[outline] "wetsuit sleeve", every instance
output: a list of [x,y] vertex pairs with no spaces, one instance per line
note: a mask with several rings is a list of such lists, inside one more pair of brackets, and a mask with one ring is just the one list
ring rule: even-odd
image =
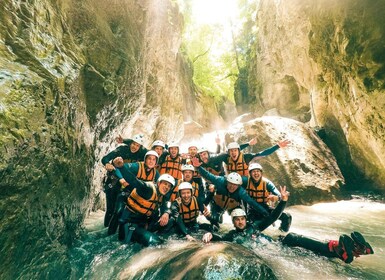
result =
[[246,176],[242,176],[242,188],[246,189],[248,182],[248,177]]
[[214,165],[221,164],[223,162],[227,164],[228,163],[228,159],[229,155],[226,153],[222,153],[215,156],[211,157],[210,158],[208,162],[207,165]]
[[164,215],[162,214],[167,213],[171,216],[171,209],[168,205],[168,201],[165,200],[167,199],[163,199],[161,206],[159,207],[160,209],[160,215]]
[[258,222],[254,225],[258,230],[262,231],[268,227],[272,224],[279,218],[286,206],[287,201],[280,201],[276,208],[270,213],[270,215],[264,218],[259,222]]
[[223,241],[223,237],[220,235],[216,233],[212,233],[211,231],[212,236],[213,236],[211,240],[212,241]]
[[231,231],[222,236],[222,240],[221,238],[222,241],[227,241],[232,242],[234,239],[234,230],[231,230]]
[[214,192],[208,192],[206,197],[203,203],[207,206],[213,199],[214,195]]
[[159,166],[165,162],[165,159],[166,157],[169,153],[166,151],[165,150],[159,158],[158,163]]
[[160,177],[159,171],[155,169],[155,176],[154,181],[157,182],[159,177]]
[[273,183],[269,180],[267,180],[266,187],[268,191],[275,195],[279,197],[281,197],[281,194],[280,193]]
[[271,147],[259,152],[255,154],[244,154],[244,158],[247,164],[248,163],[254,158],[257,157],[264,157],[269,155],[273,153],[279,149],[280,148],[278,144]]
[[116,168],[115,171],[116,176],[120,179],[124,178],[128,183],[128,181],[126,177],[128,176],[127,173],[129,171],[133,173],[133,174],[137,174],[139,168],[138,164],[129,164],[125,163],[121,168]]
[[186,227],[181,216],[179,215],[176,219],[176,223],[178,227],[184,236],[188,235],[188,232]]
[[112,151],[103,157],[101,161],[103,165],[107,164],[108,163],[117,157],[121,156],[120,150],[119,147],[118,148]]
[[205,168],[200,167],[199,166],[198,171],[202,176],[203,177],[211,182],[216,186],[222,185],[224,181],[225,180],[223,176],[216,176],[204,169]]
[[269,214],[266,210],[253,199],[247,194],[246,190],[242,188],[238,188],[238,190],[239,198],[245,202],[249,205],[256,211],[263,215],[263,216],[267,217]]
[[201,199],[197,198],[198,207],[201,213],[203,214],[204,210],[205,205],[204,207],[204,201]]
[[240,149],[241,151],[250,146],[249,143],[245,143],[240,145]]
[[135,189],[136,189],[137,192],[139,196],[143,197],[145,199],[150,199],[153,193],[153,188],[142,181],[136,178],[136,176],[127,169],[127,172],[125,180],[130,184],[130,188]]
[[175,200],[174,200],[171,205],[171,212],[170,217],[174,217],[176,219],[180,216],[179,213],[179,205],[177,201]]
[[115,168],[114,172],[115,170],[115,175],[119,178],[117,179],[122,179],[123,178],[122,174],[120,170],[120,168]]

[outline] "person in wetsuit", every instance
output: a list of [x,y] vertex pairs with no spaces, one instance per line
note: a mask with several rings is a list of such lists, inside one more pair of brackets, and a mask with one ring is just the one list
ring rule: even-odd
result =
[[202,175],[202,177],[209,180],[215,187],[215,192],[207,197],[204,203],[206,205],[211,202],[211,216],[208,220],[217,227],[219,227],[219,223],[222,223],[222,217],[225,211],[229,212],[233,209],[240,206],[242,202],[247,203],[252,208],[263,216],[268,216],[269,214],[266,210],[255,201],[247,194],[245,189],[240,186],[243,185],[242,178],[239,174],[234,172],[225,177],[226,176],[216,176],[201,167],[201,162],[196,158],[192,159],[193,166],[198,168],[198,172]]
[[[254,198],[253,199],[270,213],[275,209],[269,205],[269,202],[278,202],[281,198],[281,194],[272,182],[268,179],[262,176],[263,172],[262,166],[258,163],[250,163],[248,168],[249,172],[249,177],[245,180],[243,185],[250,197]],[[288,212],[283,212],[278,219],[282,221],[279,229],[284,232],[288,232],[291,224],[292,217]],[[247,212],[248,219],[252,221],[263,219],[261,215],[252,208],[249,207]]]
[[[125,163],[135,162],[142,161],[143,158],[148,150],[143,147],[144,142],[144,138],[142,134],[137,134],[131,139],[125,140],[124,145],[119,146],[115,149],[103,157],[101,161],[107,171],[106,176],[104,180],[104,191],[106,195],[106,208],[104,220],[104,226],[108,227],[111,219],[114,213],[116,206],[116,201],[117,197],[120,192],[120,188],[119,179],[114,172],[115,168],[113,161],[116,157],[121,157]],[[123,141],[118,140],[118,143],[123,143]]]
[[[338,241],[336,240],[321,241],[316,239],[293,233],[289,233],[285,237],[281,237],[280,241],[285,245],[291,247],[299,247],[307,249],[319,255],[331,258],[338,258],[342,260],[346,263],[351,263],[354,259],[354,257],[358,257],[361,255],[373,254],[374,252],[372,247],[365,239],[361,233],[355,231],[349,236],[344,234],[340,236]],[[202,238],[203,242],[207,243],[211,241],[226,241],[242,243],[248,240],[254,240],[258,242],[259,238],[264,238],[271,241],[271,238],[260,233],[266,228],[282,213],[289,195],[284,186],[280,191],[282,199],[276,208],[272,212],[269,217],[266,217],[259,222],[249,223],[246,218],[246,214],[243,209],[238,208],[233,210],[231,214],[233,224],[235,229],[222,236],[215,233],[207,232]]]
[[171,211],[167,207],[167,202],[165,197],[175,184],[174,178],[168,174],[162,174],[155,185],[153,182],[147,182],[137,179],[135,174],[134,174],[127,170],[127,181],[132,190],[127,200],[127,204],[119,218],[119,239],[126,243],[130,242],[132,240],[142,244],[146,246],[159,244],[163,242],[154,232],[163,228],[170,228],[172,224],[169,218]]
[[193,194],[193,186],[188,182],[182,182],[179,186],[178,191],[180,196],[174,200],[171,206],[171,215],[174,219],[178,228],[179,232],[183,234],[188,241],[196,240],[189,233],[195,232],[199,229],[211,230],[211,224],[202,224],[198,223],[197,219],[200,212],[206,217],[210,216],[210,211],[204,206],[203,202],[197,199]]

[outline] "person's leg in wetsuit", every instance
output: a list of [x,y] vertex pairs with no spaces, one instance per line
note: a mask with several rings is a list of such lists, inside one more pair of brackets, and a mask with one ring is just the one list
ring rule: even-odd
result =
[[332,240],[325,242],[316,239],[293,233],[290,233],[280,241],[284,244],[291,247],[299,247],[307,249],[312,251],[317,254],[327,257],[341,258],[345,263],[351,263],[356,256],[367,254],[373,254],[374,252],[370,245],[359,232],[354,232],[349,236],[344,234],[340,236],[338,241],[336,240]]

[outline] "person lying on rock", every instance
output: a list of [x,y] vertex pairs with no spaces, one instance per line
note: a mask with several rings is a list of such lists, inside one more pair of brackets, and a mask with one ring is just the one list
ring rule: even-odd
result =
[[[339,240],[329,240],[324,242],[316,239],[289,232],[285,237],[281,237],[280,240],[284,245],[291,247],[299,247],[307,249],[319,255],[331,258],[339,258],[346,263],[351,263],[355,257],[359,257],[361,255],[373,254],[374,252],[371,246],[359,232],[355,231],[349,236],[344,234],[339,237]],[[288,200],[289,192],[286,191],[286,187],[281,187],[281,195],[282,199],[276,209],[274,209],[270,216],[261,220],[259,223],[252,223],[247,222],[246,214],[244,210],[240,208],[234,209],[231,213],[232,221],[235,229],[222,236],[215,233],[207,232],[202,238],[203,242],[207,243],[211,241],[226,241],[242,243],[248,240],[254,240],[257,242],[262,238],[269,240],[273,240],[260,232],[265,229],[272,223],[274,218],[284,209],[278,206]]]

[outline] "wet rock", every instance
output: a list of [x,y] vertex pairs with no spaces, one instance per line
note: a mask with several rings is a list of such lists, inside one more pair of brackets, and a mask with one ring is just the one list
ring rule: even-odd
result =
[[278,117],[262,117],[243,123],[238,123],[234,126],[230,128],[230,132],[227,136],[228,139],[234,139],[240,143],[244,143],[248,141],[253,137],[257,137],[258,143],[244,151],[255,153],[274,145],[286,138],[292,142],[288,147],[280,149],[267,157],[256,159],[264,168],[264,176],[270,179],[276,186],[283,185],[287,186],[291,194],[289,202],[292,204],[310,204],[322,201],[331,201],[336,199],[340,194],[340,187],[344,185],[345,181],[338,166],[335,158],[330,150],[309,125],[290,119]]
[[176,244],[160,248],[149,248],[143,250],[131,259],[119,276],[120,279],[141,279],[148,277],[155,279],[240,279],[277,279],[271,268],[261,259],[256,254],[237,244],[221,243],[206,245],[195,243],[176,243]]
[[335,155],[343,173],[350,182],[350,186],[355,184],[367,188],[362,182],[365,177],[371,180],[371,184],[385,191],[385,163],[382,156],[385,152],[385,131],[384,127],[385,111],[384,87],[385,83],[385,62],[383,58],[385,34],[383,19],[384,1],[373,2],[368,0],[358,1],[351,0],[337,1],[322,0],[314,2],[296,0],[284,1],[273,1],[265,0],[255,6],[257,16],[254,23],[258,30],[255,34],[255,42],[251,49],[248,67],[247,84],[246,97],[234,99],[253,103],[237,103],[238,107],[245,105],[247,109],[261,116],[267,111],[275,108],[276,115],[293,118],[326,129],[326,141]]

